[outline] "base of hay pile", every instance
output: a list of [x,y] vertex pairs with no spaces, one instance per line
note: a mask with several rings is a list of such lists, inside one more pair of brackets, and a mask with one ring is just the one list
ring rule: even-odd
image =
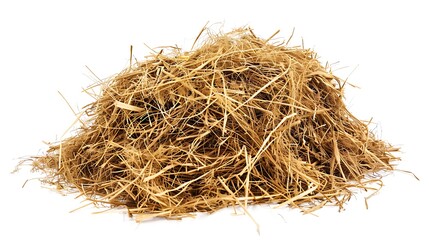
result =
[[217,35],[209,34],[199,49],[184,53],[177,49],[167,54],[161,52],[125,70],[103,84],[102,94],[84,110],[87,120],[76,135],[50,147],[47,155],[34,158],[33,167],[46,173],[45,181],[69,190],[77,189],[87,198],[95,202],[108,203],[112,206],[125,206],[141,220],[148,216],[179,218],[195,212],[212,212],[224,207],[237,204],[243,207],[256,203],[277,203],[300,207],[305,202],[309,211],[329,202],[340,206],[351,196],[350,187],[366,188],[367,174],[383,170],[392,170],[390,162],[396,158],[390,153],[396,150],[373,136],[366,125],[347,111],[342,99],[344,83],[319,63],[312,50],[288,47],[284,44],[272,44],[255,36],[250,29],[240,29],[229,33]]

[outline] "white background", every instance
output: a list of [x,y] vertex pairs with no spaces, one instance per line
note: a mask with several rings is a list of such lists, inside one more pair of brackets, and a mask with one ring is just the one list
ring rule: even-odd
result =
[[[428,228],[428,139],[429,134],[427,120],[429,61],[428,15],[425,1],[276,1],[146,1],[48,1],[0,1],[0,183],[0,239],[154,239],[376,239],[429,239]],[[369,210],[365,209],[364,198],[368,193],[358,193],[346,206],[346,210],[340,213],[333,207],[324,208],[313,215],[302,215],[299,211],[285,208],[275,209],[268,206],[251,207],[250,211],[261,227],[259,236],[251,219],[244,215],[235,216],[232,209],[225,209],[212,215],[200,215],[196,218],[179,221],[157,220],[137,224],[120,211],[98,214],[91,214],[99,209],[89,206],[73,213],[68,212],[85,204],[71,196],[63,196],[40,186],[39,181],[30,181],[25,188],[20,188],[25,180],[34,177],[26,168],[15,174],[10,174],[19,160],[29,156],[42,154],[48,148],[42,141],[57,141],[75,117],[58,93],[59,90],[76,110],[92,100],[80,90],[94,82],[85,66],[89,66],[99,77],[106,78],[127,66],[130,45],[134,45],[134,55],[141,60],[149,52],[144,43],[152,47],[177,44],[188,50],[198,33],[208,20],[216,29],[222,25],[225,30],[246,25],[250,25],[259,36],[268,37],[277,30],[281,30],[279,35],[287,39],[295,27],[294,44],[300,44],[303,37],[305,47],[314,48],[324,62],[336,63],[333,69],[347,67],[336,71],[344,79],[355,69],[348,80],[361,88],[346,90],[346,101],[352,112],[362,119],[374,118],[376,135],[402,148],[401,160],[397,168],[414,172],[421,180],[416,180],[409,174],[395,172],[384,178],[385,186],[377,195],[369,200]]]

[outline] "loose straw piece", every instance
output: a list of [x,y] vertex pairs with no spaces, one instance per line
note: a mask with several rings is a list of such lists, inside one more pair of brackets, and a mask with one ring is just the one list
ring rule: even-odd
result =
[[115,101],[114,104],[116,106],[119,108],[123,109],[137,112],[141,112],[145,110],[144,108],[136,107],[137,106],[132,106],[132,105],[117,101]]

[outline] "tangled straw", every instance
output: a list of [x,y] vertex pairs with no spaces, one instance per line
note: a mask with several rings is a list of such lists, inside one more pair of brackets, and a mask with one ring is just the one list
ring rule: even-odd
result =
[[312,50],[278,44],[256,37],[250,29],[239,29],[225,34],[209,34],[199,49],[187,53],[175,48],[168,54],[161,51],[142,62],[138,62],[103,84],[102,94],[83,110],[86,119],[76,135],[50,146],[47,154],[33,159],[33,169],[43,171],[46,175],[45,181],[67,189],[77,189],[89,200],[117,206],[126,206],[130,214],[141,220],[151,217],[181,218],[195,212],[212,212],[224,207],[238,204],[244,208],[250,203],[278,203],[282,205],[301,206],[305,203],[309,212],[329,202],[340,206],[351,197],[350,187],[367,188],[368,174],[382,170],[391,170],[390,161],[397,159],[390,153],[396,150],[373,136],[366,124],[355,118],[346,108],[342,100],[344,83],[319,63]]

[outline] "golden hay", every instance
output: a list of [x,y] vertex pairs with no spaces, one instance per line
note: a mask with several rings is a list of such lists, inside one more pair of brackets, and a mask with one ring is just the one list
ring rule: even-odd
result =
[[180,218],[196,212],[212,212],[224,207],[238,204],[244,208],[250,203],[278,203],[297,207],[307,203],[307,210],[315,209],[329,202],[340,206],[351,197],[350,187],[367,188],[368,174],[382,170],[392,170],[391,161],[397,159],[390,153],[397,150],[382,141],[376,139],[365,124],[354,117],[346,108],[342,100],[344,83],[321,65],[311,50],[271,43],[255,36],[250,29],[238,29],[227,34],[209,35],[199,48],[188,53],[174,48],[168,54],[161,52],[133,65],[103,84],[102,94],[83,110],[86,120],[76,135],[50,146],[47,154],[33,159],[33,167],[47,175],[44,181],[68,190],[77,189],[89,200],[117,206],[126,206],[129,212],[140,220],[155,216],[170,218]]

